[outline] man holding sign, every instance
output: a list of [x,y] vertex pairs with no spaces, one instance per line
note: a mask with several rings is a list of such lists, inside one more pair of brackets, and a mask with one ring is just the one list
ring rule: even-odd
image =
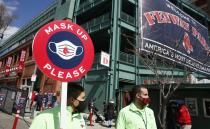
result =
[[[85,122],[82,115],[79,113],[83,112],[86,107],[85,96],[84,88],[74,83],[69,83],[67,91],[67,115],[67,129],[86,129]],[[30,125],[30,129],[59,129],[60,117],[60,108],[59,106],[48,110],[46,110],[39,114],[33,121],[31,127]]]

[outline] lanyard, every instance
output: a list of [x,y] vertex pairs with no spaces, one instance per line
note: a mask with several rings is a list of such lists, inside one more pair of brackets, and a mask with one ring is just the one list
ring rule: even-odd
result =
[[141,117],[146,129],[147,129],[147,120],[146,111],[144,110],[145,119],[144,121],[143,114],[141,114]]

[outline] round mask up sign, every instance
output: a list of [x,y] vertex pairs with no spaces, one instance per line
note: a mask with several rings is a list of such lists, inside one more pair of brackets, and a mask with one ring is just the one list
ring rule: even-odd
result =
[[85,30],[76,24],[68,20],[58,20],[49,23],[43,26],[37,33],[34,39],[32,47],[33,49],[33,55],[36,62],[40,70],[44,73],[49,77],[55,80],[63,81],[64,82],[68,82],[76,80],[80,78],[86,74],[91,67],[94,59],[94,49],[91,38]]

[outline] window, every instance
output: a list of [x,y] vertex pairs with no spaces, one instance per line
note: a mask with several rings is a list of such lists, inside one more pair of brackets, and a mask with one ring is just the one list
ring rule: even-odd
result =
[[198,116],[198,112],[197,99],[195,98],[185,98],[185,103],[187,106],[189,110],[191,116]]
[[25,83],[29,86],[31,86],[32,85],[31,78],[27,78],[27,83]]
[[22,85],[32,86],[30,85],[32,85],[31,78],[24,78],[26,79],[22,79]]
[[207,99],[206,97],[204,100],[203,98],[203,105],[204,113],[204,117],[210,118],[210,98]]

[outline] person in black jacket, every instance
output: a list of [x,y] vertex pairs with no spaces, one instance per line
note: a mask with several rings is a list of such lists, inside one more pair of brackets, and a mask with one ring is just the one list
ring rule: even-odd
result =
[[166,119],[167,125],[167,129],[178,129],[176,120],[178,109],[178,103],[177,105],[176,101],[169,101],[168,105],[167,106],[167,112]]
[[42,106],[43,96],[41,92],[39,93],[38,94],[35,99],[37,103],[36,110],[37,111],[41,111],[42,110]]
[[112,126],[112,120],[114,119],[115,109],[114,101],[112,100],[110,101],[109,102],[107,106],[107,113],[108,127],[111,128]]

